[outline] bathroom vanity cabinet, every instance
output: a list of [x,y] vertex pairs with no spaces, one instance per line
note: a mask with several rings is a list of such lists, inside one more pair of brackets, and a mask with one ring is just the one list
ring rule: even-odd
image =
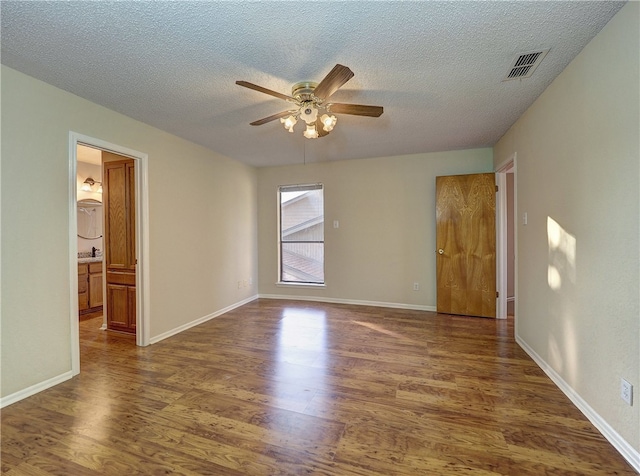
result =
[[87,312],[97,310],[103,306],[103,283],[102,262],[91,262],[87,263],[78,263],[78,299],[80,312],[86,311]]

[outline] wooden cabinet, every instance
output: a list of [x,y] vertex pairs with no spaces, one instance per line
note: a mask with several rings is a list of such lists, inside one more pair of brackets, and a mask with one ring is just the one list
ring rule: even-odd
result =
[[88,299],[88,285],[89,281],[88,276],[88,264],[84,263],[78,265],[78,291],[79,311],[81,312],[89,310]]
[[107,284],[108,305],[108,329],[131,333],[135,333],[136,325],[135,317],[136,305],[136,290],[135,286],[112,284]]
[[89,282],[88,286],[89,308],[103,307],[103,279],[102,262],[89,263]]
[[107,329],[130,333],[136,333],[136,256],[135,215],[135,175],[134,160],[103,151],[103,204],[105,216],[104,231],[105,245],[107,308]]
[[78,299],[80,312],[86,311],[88,312],[101,309],[103,305],[103,283],[102,262],[94,262],[90,263],[78,263]]

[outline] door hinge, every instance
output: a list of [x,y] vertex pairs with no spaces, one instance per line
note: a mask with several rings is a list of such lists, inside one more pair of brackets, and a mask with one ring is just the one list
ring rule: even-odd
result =
[[495,187],[495,191],[498,192],[499,190],[499,188],[497,184]]
[[496,298],[499,298],[499,292],[496,292]]

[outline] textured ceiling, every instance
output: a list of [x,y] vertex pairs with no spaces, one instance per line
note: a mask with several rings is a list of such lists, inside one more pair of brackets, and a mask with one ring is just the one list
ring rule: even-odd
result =
[[[264,166],[406,154],[492,146],[590,40],[624,4],[619,2],[538,1],[454,2],[297,2],[193,1],[115,2],[1,1],[2,63],[67,91],[251,165]],[[328,136],[315,140],[303,139],[301,122],[291,135],[276,121],[260,126],[249,126],[250,122],[290,108],[287,102],[234,84],[241,79],[290,95],[292,83],[305,80],[319,81],[337,63],[349,66],[356,76],[331,97],[336,102],[382,105],[385,113],[379,118],[339,115],[337,127]],[[549,52],[531,78],[502,82],[516,54],[548,48]]]

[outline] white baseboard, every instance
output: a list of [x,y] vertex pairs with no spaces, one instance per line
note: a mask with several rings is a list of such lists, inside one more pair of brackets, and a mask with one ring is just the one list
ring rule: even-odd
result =
[[640,452],[637,450],[613,429],[582,397],[571,388],[563,378],[547,363],[522,339],[516,336],[516,341],[546,374],[602,434],[636,471],[640,472]]
[[74,376],[71,370],[58,376],[49,379],[24,389],[4,397],[0,399],[0,408],[10,405],[40,392],[70,379]]
[[[72,370],[61,375],[57,376],[24,389],[2,398],[0,398],[0,408],[10,405],[70,379],[73,377]],[[151,338],[150,344],[156,343],[162,340],[221,315],[243,305],[253,301],[259,297],[255,295],[240,302],[234,304],[218,311],[181,326],[155,337]],[[104,330],[104,326],[100,329]]]
[[271,299],[296,300],[360,305],[379,307],[395,308],[412,310],[431,311],[436,312],[435,306],[420,306],[397,303],[393,303],[370,301],[364,301],[344,299],[322,298],[308,296],[270,295],[261,294],[255,295],[211,314],[207,315],[183,325],[161,334],[150,339],[150,344],[154,344],[179,333],[226,313],[243,305],[253,301],[258,298]]
[[202,317],[166,332],[150,338],[150,344],[154,344],[179,333],[203,323],[228,312],[241,306],[253,301],[259,297],[255,295],[241,301],[233,304],[227,307],[208,315]]
[[367,306],[391,308],[412,310],[429,311],[436,312],[436,306],[431,306],[413,305],[401,303],[395,303],[372,301],[367,301],[336,298],[332,298],[309,296],[273,295],[275,294],[259,294],[258,298],[265,299],[271,299],[294,300],[320,302],[343,304],[347,304]]

